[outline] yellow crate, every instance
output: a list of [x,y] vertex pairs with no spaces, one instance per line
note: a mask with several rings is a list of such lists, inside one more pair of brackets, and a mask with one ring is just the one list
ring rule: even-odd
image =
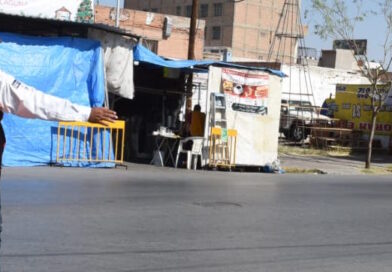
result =
[[219,127],[212,127],[210,135],[209,158],[209,167],[225,167],[230,168],[235,167],[236,155],[237,138],[238,134],[237,130],[231,129],[227,129],[227,139],[223,139],[223,129]]

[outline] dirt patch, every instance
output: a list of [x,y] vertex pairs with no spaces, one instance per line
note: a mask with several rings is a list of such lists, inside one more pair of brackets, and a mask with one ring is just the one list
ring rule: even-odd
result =
[[284,170],[287,174],[326,174],[328,173],[324,171],[319,169],[306,169],[291,167],[285,167]]

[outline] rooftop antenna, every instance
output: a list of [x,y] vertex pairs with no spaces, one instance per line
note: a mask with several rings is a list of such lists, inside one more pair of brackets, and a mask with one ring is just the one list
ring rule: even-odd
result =
[[118,27],[120,26],[120,0],[117,0],[116,13],[116,19],[115,26]]
[[[318,115],[318,111],[314,111],[315,101],[313,93],[311,80],[309,72],[309,64],[307,58],[298,58],[298,48],[306,49],[304,38],[304,30],[302,22],[300,4],[300,0],[285,0],[278,22],[273,40],[272,40],[268,55],[268,61],[289,65],[289,72],[288,76],[289,86],[282,91],[283,96],[288,97],[288,113],[289,124],[293,123],[296,127],[290,127],[290,138],[297,138],[292,133],[302,133],[301,141],[303,145],[306,135],[305,123],[299,120],[305,120],[305,112],[312,111],[310,123],[313,123],[314,114]],[[290,102],[300,101],[295,110],[298,117],[293,117],[290,113]],[[297,86],[294,86],[293,76],[295,76],[293,70],[294,65],[298,70],[298,81]],[[303,107],[311,103],[313,107]]]

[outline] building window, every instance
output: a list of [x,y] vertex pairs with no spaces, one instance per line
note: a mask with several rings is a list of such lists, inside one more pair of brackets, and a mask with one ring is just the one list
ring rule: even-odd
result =
[[207,39],[208,38],[207,33],[207,28],[208,30],[207,26],[205,26],[204,33],[204,38]]
[[142,39],[142,45],[147,48],[151,51],[157,54],[158,53],[157,49],[158,51],[158,42],[159,41],[155,40]]
[[200,18],[203,18],[208,17],[208,4],[201,4],[200,7]]
[[215,4],[214,5],[214,16],[222,16],[223,14],[223,7],[222,3],[217,3]]
[[192,13],[192,5],[187,5],[186,8],[186,12],[185,16],[187,17],[191,17]]
[[158,8],[151,8],[151,12],[156,13],[158,12]]
[[181,6],[177,6],[176,9],[176,15],[181,16]]
[[216,26],[212,27],[212,39],[215,40],[220,40],[221,38],[221,27],[219,26]]

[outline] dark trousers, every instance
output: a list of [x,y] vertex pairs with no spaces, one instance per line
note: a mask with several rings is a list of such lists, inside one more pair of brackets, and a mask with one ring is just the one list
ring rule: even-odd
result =
[[[2,158],[3,153],[6,141],[4,132],[0,122],[0,176],[1,176]],[[1,238],[2,224],[1,207],[1,195],[0,198],[0,248],[1,246]],[[1,193],[1,189],[0,191]]]

